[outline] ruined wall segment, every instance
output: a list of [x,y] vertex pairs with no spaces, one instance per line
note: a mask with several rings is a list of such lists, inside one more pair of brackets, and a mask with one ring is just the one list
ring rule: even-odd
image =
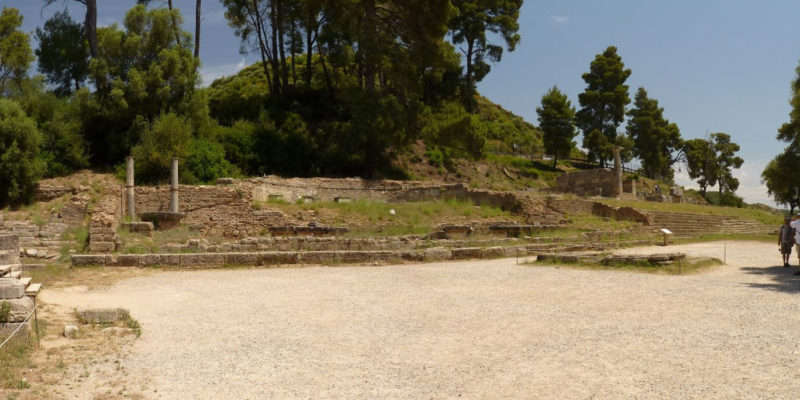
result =
[[616,190],[617,182],[617,176],[614,170],[607,168],[601,168],[564,174],[556,178],[556,187],[559,192],[572,193],[582,196],[596,196],[613,197],[617,196]]
[[91,212],[89,231],[89,251],[95,253],[110,252],[115,251],[120,240],[117,231],[122,220],[122,191],[120,186],[114,186],[105,188],[103,195]]

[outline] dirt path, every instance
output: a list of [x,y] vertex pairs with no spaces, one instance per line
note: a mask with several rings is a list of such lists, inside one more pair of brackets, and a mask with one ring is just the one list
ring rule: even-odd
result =
[[[800,280],[792,270],[776,267],[780,259],[775,245],[753,242],[728,242],[727,265],[691,277],[514,265],[514,259],[375,268],[355,267],[169,272],[121,281],[108,289],[81,293],[60,289],[43,292],[43,300],[66,307],[85,305],[126,307],[142,323],[143,334],[122,362],[128,389],[136,389],[143,398],[179,399],[196,398],[370,398],[375,399],[474,398],[797,398],[800,390]],[[631,253],[678,252],[723,258],[723,242],[626,250]]]

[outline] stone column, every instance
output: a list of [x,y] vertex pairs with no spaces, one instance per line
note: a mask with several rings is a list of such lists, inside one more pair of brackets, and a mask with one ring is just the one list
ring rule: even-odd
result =
[[134,158],[130,156],[126,158],[127,172],[126,186],[126,190],[127,212],[129,217],[134,218],[136,217],[135,210],[135,204],[134,181]]
[[613,150],[614,160],[614,169],[616,176],[616,196],[621,196],[623,192],[622,183],[622,170],[621,153],[622,147],[615,146]]
[[179,175],[178,168],[178,158],[174,157],[176,158],[172,158],[171,171],[171,189],[170,208],[169,212],[179,212],[178,201],[178,179]]

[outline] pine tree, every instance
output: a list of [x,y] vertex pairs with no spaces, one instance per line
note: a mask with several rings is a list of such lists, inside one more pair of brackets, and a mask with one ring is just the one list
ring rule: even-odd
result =
[[583,132],[584,138],[583,145],[589,152],[589,157],[597,160],[603,164],[612,157],[611,151],[616,142],[618,125],[624,120],[626,107],[630,102],[628,91],[628,86],[624,84],[631,73],[631,69],[625,69],[621,58],[617,53],[617,47],[610,46],[602,54],[598,54],[592,62],[588,73],[583,74],[582,78],[587,84],[585,91],[579,95],[579,102],[582,108],[576,114],[578,126]]
[[575,146],[574,138],[577,134],[575,126],[575,110],[572,106],[566,95],[561,93],[559,89],[554,86],[542,98],[542,103],[541,107],[537,108],[538,119],[543,135],[543,142],[545,151],[554,156],[553,165],[555,169],[559,157],[568,157],[571,151]]
[[634,106],[628,113],[629,119],[627,127],[627,133],[632,139],[634,144],[633,149],[634,155],[641,160],[645,175],[650,178],[657,178],[661,177],[671,179],[675,175],[672,166],[677,160],[677,154],[682,147],[682,143],[679,130],[676,124],[670,122],[663,117],[663,108],[659,107],[658,100],[649,98],[644,88],[639,88],[635,97]]

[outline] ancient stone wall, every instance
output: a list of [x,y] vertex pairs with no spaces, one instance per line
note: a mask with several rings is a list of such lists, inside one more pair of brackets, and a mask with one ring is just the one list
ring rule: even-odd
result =
[[106,188],[103,196],[98,202],[91,212],[91,216],[89,230],[89,250],[94,253],[114,251],[120,241],[117,232],[117,230],[122,220],[122,203],[121,198],[122,194],[121,187]]
[[572,193],[582,196],[598,196],[611,197],[617,195],[617,178],[614,170],[607,168],[601,168],[564,174],[556,178],[556,187],[559,192]]
[[[181,222],[188,225],[202,234],[231,237],[240,237],[258,234],[263,227],[271,223],[279,223],[282,213],[268,212],[257,212],[253,210],[252,201],[252,192],[246,187],[218,186],[187,186],[181,185],[179,189],[179,211],[187,215]],[[137,215],[146,212],[169,211],[170,195],[170,187],[135,187],[135,208]]]
[[426,182],[414,182],[383,180],[367,180],[356,178],[345,178],[341,179],[327,178],[319,178],[305,179],[297,178],[287,179],[271,176],[267,177],[245,180],[236,185],[240,187],[250,187],[254,201],[266,201],[272,199],[281,199],[288,202],[293,202],[305,200],[314,201],[335,201],[339,199],[358,199],[390,202],[427,200],[441,197],[442,192],[454,188],[467,189],[463,184],[445,184]]
[[598,202],[580,199],[562,199],[553,197],[548,199],[548,206],[564,214],[586,214],[609,218],[639,222],[645,225],[650,225],[653,219],[647,214],[631,207],[614,207]]

